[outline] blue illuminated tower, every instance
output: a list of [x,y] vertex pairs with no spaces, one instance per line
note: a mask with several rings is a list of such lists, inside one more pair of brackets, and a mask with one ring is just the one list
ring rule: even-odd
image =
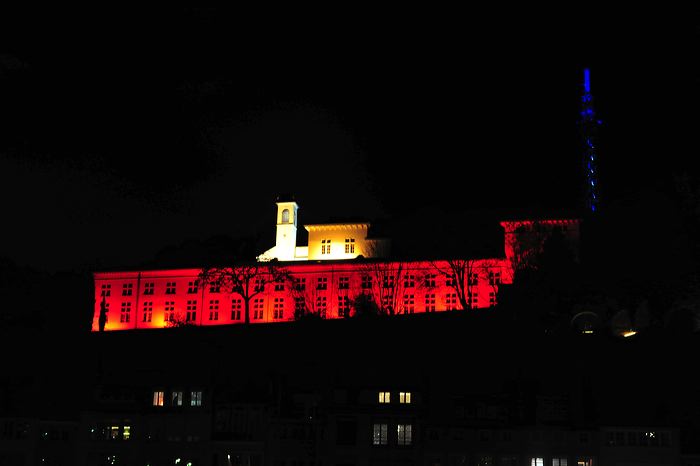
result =
[[599,210],[600,199],[598,173],[598,159],[596,134],[601,121],[596,119],[591,91],[590,80],[590,69],[584,69],[584,74],[581,117],[580,123],[583,140],[583,166],[585,175],[584,198],[586,211],[593,213]]

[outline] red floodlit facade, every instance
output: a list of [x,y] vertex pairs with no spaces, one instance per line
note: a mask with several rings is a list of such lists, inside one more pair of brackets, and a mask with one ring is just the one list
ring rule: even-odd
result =
[[[286,262],[270,262],[255,279],[260,281],[249,296],[249,320],[252,324],[291,321],[301,314],[314,314],[327,319],[343,318],[354,315],[354,299],[364,294],[386,314],[407,314],[493,307],[497,304],[499,287],[513,283],[514,269],[525,262],[533,250],[540,250],[545,237],[558,227],[575,249],[579,234],[579,220],[502,221],[505,232],[505,257],[488,259],[449,259],[434,261],[401,261],[382,259],[312,260],[294,260]],[[183,324],[199,326],[239,324],[245,322],[246,303],[243,296],[223,286],[200,282],[201,269],[182,269],[109,272],[95,272],[95,303],[92,330],[98,332],[100,312],[104,305],[106,312],[105,330],[122,330],[164,328]],[[275,281],[267,266],[283,272],[284,279]],[[290,243],[288,249],[298,250],[294,243]],[[277,203],[285,208],[290,203]]]

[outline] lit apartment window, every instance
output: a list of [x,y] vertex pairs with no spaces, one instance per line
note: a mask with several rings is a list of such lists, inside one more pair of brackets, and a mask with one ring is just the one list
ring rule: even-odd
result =
[[405,314],[410,314],[414,313],[415,307],[415,302],[414,295],[412,294],[405,294],[403,297],[403,310]]
[[338,317],[341,318],[348,317],[350,309],[350,301],[348,296],[338,296]]
[[326,317],[327,307],[327,298],[324,296],[318,296],[317,298],[316,305],[316,309],[320,317],[324,318]]
[[415,275],[409,274],[404,277],[404,287],[407,288],[411,288],[415,287]]
[[455,293],[447,293],[445,297],[445,306],[446,310],[453,310],[457,308],[457,298]]
[[142,310],[143,314],[143,322],[151,322],[152,320],[153,301],[149,301],[147,302],[143,302],[143,306]]
[[103,296],[107,297],[111,295],[111,284],[103,284],[101,287],[101,296]]
[[540,457],[534,457],[530,459],[530,466],[544,466],[544,459]]
[[399,395],[399,403],[404,404],[410,404],[411,402],[411,392],[400,392]]
[[274,288],[275,291],[284,291],[284,283],[280,282],[276,282],[278,283],[275,283]]
[[593,459],[589,458],[578,458],[577,461],[577,466],[593,466]]
[[154,283],[152,282],[147,282],[145,283],[144,284],[144,289],[143,294],[146,295],[153,295],[154,293]]
[[445,286],[449,286],[450,287],[455,286],[455,284],[454,275],[446,275],[445,280]]
[[220,293],[221,284],[217,281],[218,282],[214,282],[210,283],[209,292],[210,293]]
[[386,391],[382,391],[378,392],[378,399],[380,404],[383,404],[390,403],[390,392]]
[[553,458],[552,461],[552,466],[568,466],[567,462],[568,464],[567,458],[563,458],[559,457],[561,458]]
[[162,391],[154,391],[153,394],[153,406],[161,406],[161,408],[164,404],[164,392]]
[[373,445],[387,445],[388,441],[388,424],[376,424],[376,422],[373,426]]
[[321,240],[322,245],[321,254],[330,254],[331,248],[331,240],[329,239],[325,239]]
[[167,282],[166,285],[166,289],[165,294],[176,294],[176,282]]
[[133,292],[133,284],[129,283],[127,284],[123,284],[122,295],[123,296],[131,296]]
[[285,316],[283,316],[284,306],[284,298],[275,298],[274,300],[273,311],[273,315],[274,319],[281,319]]
[[428,312],[434,312],[436,308],[435,304],[436,300],[435,298],[435,294],[426,294],[425,297],[425,311]]
[[175,302],[173,301],[167,301],[165,302],[164,311],[164,321],[167,322],[174,322],[175,318],[174,314],[175,312]]
[[477,286],[479,282],[478,274],[473,272],[468,274],[468,282],[469,286]]
[[412,441],[412,424],[397,424],[397,444],[406,446],[411,445]]
[[364,275],[363,277],[362,275],[362,280],[361,285],[362,289],[371,289],[372,287],[372,277],[369,275]]
[[195,300],[189,300],[187,301],[186,312],[186,321],[188,322],[192,322],[196,320],[197,301]]
[[339,277],[338,288],[339,289],[349,289],[349,277]]
[[109,436],[110,440],[115,440],[119,439],[119,430],[120,430],[119,426],[111,426],[110,428],[110,432]]
[[131,436],[130,433],[130,426],[123,426],[122,431],[122,439],[125,440],[129,440]]
[[242,299],[232,299],[231,308],[231,320],[241,320]]
[[191,406],[196,407],[200,407],[202,404],[202,391],[191,391],[190,404]]
[[253,308],[253,319],[256,320],[261,320],[263,317],[264,302],[263,298],[256,298],[254,299]]
[[209,320],[212,321],[218,321],[219,307],[219,301],[218,299],[216,300],[210,300],[209,303]]
[[383,279],[383,287],[386,288],[393,288],[394,286],[394,276],[384,276]]
[[181,391],[173,391],[171,395],[171,406],[182,406],[183,402],[183,392]]
[[471,292],[469,293],[468,294],[468,300],[470,307],[478,307],[478,293],[476,292]]
[[294,284],[295,290],[300,291],[304,291],[306,288],[306,278],[299,278],[295,277],[294,280]]
[[189,281],[188,284],[188,289],[187,293],[190,294],[196,294],[198,291],[198,284],[199,284],[198,280],[193,280],[195,281]]
[[346,254],[350,254],[354,253],[355,249],[355,241],[354,237],[349,239],[345,239],[345,252]]
[[130,302],[122,302],[121,305],[120,322],[126,323],[130,322],[130,318],[131,304]]
[[317,290],[326,290],[327,288],[327,281],[328,281],[326,277],[318,277],[317,280]]

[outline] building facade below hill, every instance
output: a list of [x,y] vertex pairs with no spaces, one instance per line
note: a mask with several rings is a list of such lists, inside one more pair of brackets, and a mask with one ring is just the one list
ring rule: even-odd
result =
[[296,228],[298,205],[294,202],[278,202],[277,245],[259,256],[257,263],[238,265],[225,269],[230,275],[245,273],[246,281],[235,284],[203,278],[203,269],[185,269],[107,272],[95,272],[95,299],[93,331],[100,331],[100,315],[104,316],[104,330],[125,330],[187,325],[203,326],[242,323],[262,323],[290,321],[309,314],[328,319],[349,317],[358,312],[358,300],[371,312],[390,314],[407,314],[493,307],[498,303],[499,287],[512,283],[515,268],[528,260],[554,228],[559,228],[573,245],[578,241],[579,220],[559,220],[502,222],[505,232],[504,258],[459,258],[424,261],[385,260],[388,241],[367,239],[369,223],[308,225],[309,245],[305,247],[296,246]]

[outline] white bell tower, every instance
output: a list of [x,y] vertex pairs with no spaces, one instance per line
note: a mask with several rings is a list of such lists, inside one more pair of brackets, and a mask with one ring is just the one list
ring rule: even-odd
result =
[[276,203],[278,208],[277,213],[276,238],[275,254],[278,260],[283,261],[291,261],[295,259],[297,228],[297,213],[299,206],[295,201],[283,201],[279,200]]

